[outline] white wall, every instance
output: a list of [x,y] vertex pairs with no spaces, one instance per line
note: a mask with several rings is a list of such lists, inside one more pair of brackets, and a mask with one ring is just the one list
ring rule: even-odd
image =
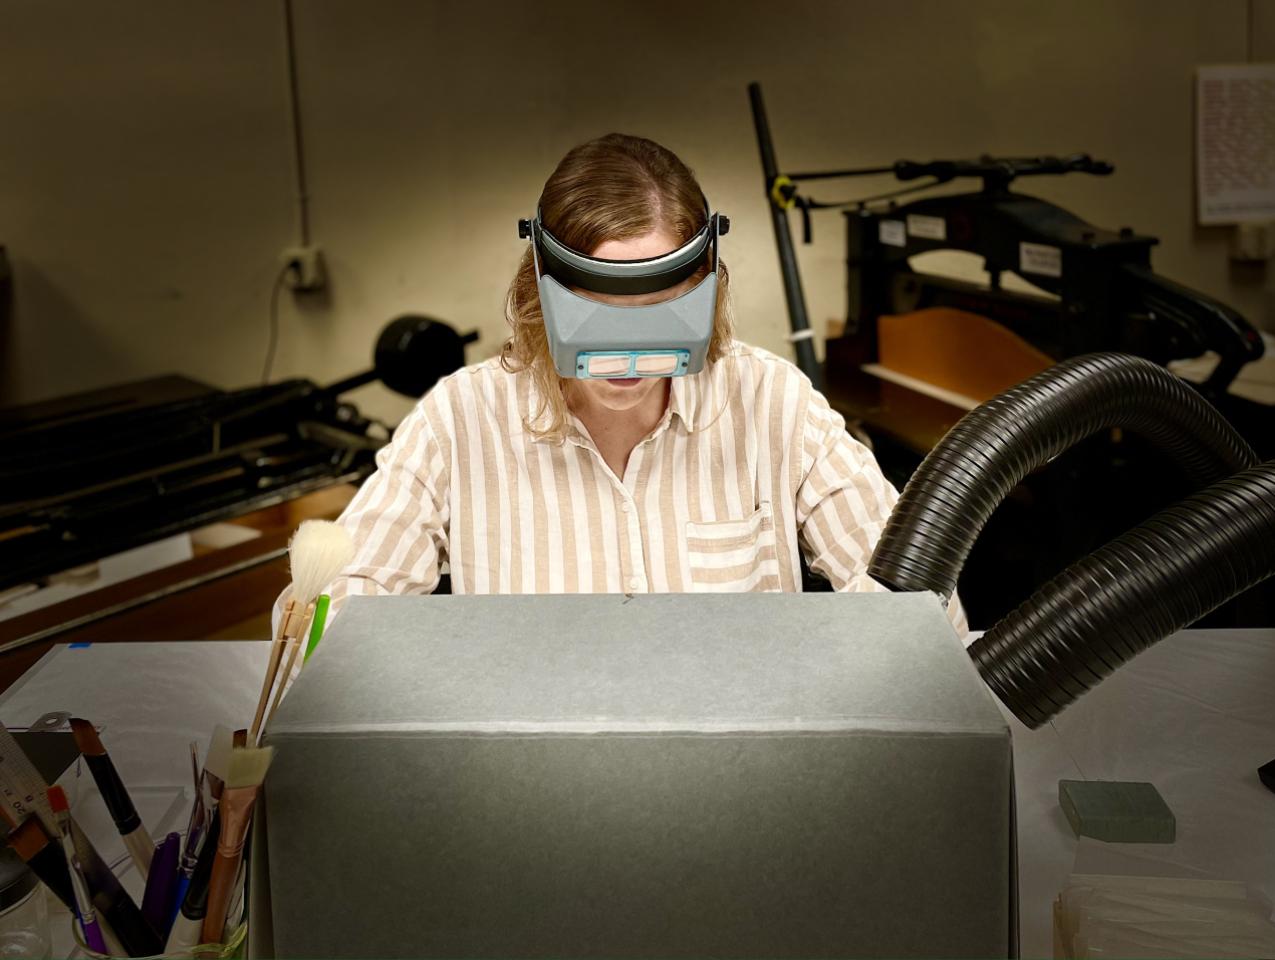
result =
[[[785,354],[786,314],[745,87],[753,79],[763,83],[781,167],[810,169],[983,153],[1090,152],[1117,164],[1116,176],[1032,182],[1026,187],[1103,226],[1131,225],[1161,238],[1157,269],[1232,304],[1260,325],[1275,329],[1275,283],[1269,270],[1235,271],[1227,261],[1228,230],[1193,226],[1192,71],[1195,65],[1275,56],[1275,0],[1085,0],[1064,4],[1004,0],[744,3],[646,1],[462,4],[411,0],[295,0],[297,59],[313,238],[325,251],[332,282],[329,294],[282,302],[282,339],[274,374],[331,379],[367,366],[376,331],[398,312],[421,311],[483,334],[470,359],[494,354],[504,336],[503,292],[521,251],[514,220],[530,213],[545,177],[569,146],[615,129],[664,141],[696,169],[710,198],[734,223],[723,250],[732,269],[740,333]],[[266,344],[269,295],[280,249],[296,240],[281,4],[274,0],[84,3],[0,1],[0,237],[16,267],[13,327],[3,337],[0,400],[26,401],[172,370],[231,387],[259,379]],[[816,245],[799,251],[813,325],[844,313],[841,217],[833,212],[816,219]],[[397,418],[409,404],[374,385],[354,396],[370,412]],[[816,192],[829,200],[888,184],[862,181]]]

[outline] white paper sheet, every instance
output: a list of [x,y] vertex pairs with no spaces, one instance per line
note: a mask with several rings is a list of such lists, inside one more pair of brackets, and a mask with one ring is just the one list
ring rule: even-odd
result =
[[[169,831],[184,832],[193,798],[189,743],[197,740],[202,764],[213,727],[221,723],[233,729],[250,724],[269,654],[269,641],[205,641],[176,643],[122,643],[56,646],[0,697],[0,723],[23,728],[48,711],[66,710],[101,727],[101,737],[148,831],[159,840]],[[115,873],[139,904],[143,887],[87,768],[78,761],[57,781],[66,789],[74,817],[107,863],[120,863]],[[54,957],[72,956],[71,916],[51,894],[48,898]]]
[[1203,225],[1275,220],[1275,63],[1207,66],[1198,68],[1196,90],[1196,152],[1198,220]]

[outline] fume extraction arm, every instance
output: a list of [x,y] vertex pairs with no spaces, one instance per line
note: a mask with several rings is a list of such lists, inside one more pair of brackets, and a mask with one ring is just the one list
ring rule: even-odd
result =
[[877,580],[898,591],[933,591],[950,598],[965,559],[991,513],[1027,474],[1097,431],[1121,428],[1153,442],[1201,486],[1197,493],[1166,509],[1063,570],[989,630],[968,649],[985,681],[1026,726],[1037,728],[1132,657],[1275,573],[1275,461],[1260,463],[1250,446],[1201,395],[1151,360],[1103,352],[1066,360],[979,406],[960,421],[927,456],[905,488],[872,557],[868,572]]

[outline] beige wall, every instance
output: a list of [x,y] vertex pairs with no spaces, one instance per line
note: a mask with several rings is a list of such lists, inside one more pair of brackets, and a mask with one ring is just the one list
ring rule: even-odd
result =
[[[727,244],[741,335],[785,354],[787,323],[745,87],[754,78],[764,85],[781,167],[809,169],[982,153],[1090,152],[1117,164],[1115,177],[1033,182],[1028,188],[1103,226],[1129,225],[1161,237],[1157,269],[1226,301],[1266,328],[1275,329],[1275,268],[1238,271],[1227,260],[1228,229],[1194,226],[1192,180],[1192,69],[1197,64],[1275,57],[1275,0],[1086,0],[1066,4],[1009,0],[745,3],[642,0],[464,4],[407,0],[295,0],[298,71],[314,240],[326,251],[331,293],[282,303],[282,338],[274,374],[333,379],[367,366],[375,333],[399,311],[424,311],[483,334],[470,359],[493,354],[503,337],[502,295],[520,251],[514,220],[531,211],[544,178],[567,147],[615,128],[666,142],[695,168],[714,204],[734,220]],[[15,264],[16,300],[11,329],[1,332],[0,401],[26,401],[173,370],[231,387],[259,379],[266,343],[269,296],[281,247],[296,241],[281,5],[277,0],[129,0],[108,4],[0,0],[0,237]],[[816,220],[816,245],[799,251],[813,323],[843,314],[843,241],[839,214]],[[376,386],[354,396],[370,412],[397,418],[408,404]],[[879,186],[863,181],[817,191],[826,199]]]

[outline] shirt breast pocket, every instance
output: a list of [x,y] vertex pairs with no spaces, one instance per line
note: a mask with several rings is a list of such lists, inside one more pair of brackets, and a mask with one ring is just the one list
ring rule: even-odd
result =
[[773,516],[769,503],[763,503],[751,516],[741,519],[700,522],[692,521],[685,524],[692,592],[727,592],[776,591],[781,590]]

